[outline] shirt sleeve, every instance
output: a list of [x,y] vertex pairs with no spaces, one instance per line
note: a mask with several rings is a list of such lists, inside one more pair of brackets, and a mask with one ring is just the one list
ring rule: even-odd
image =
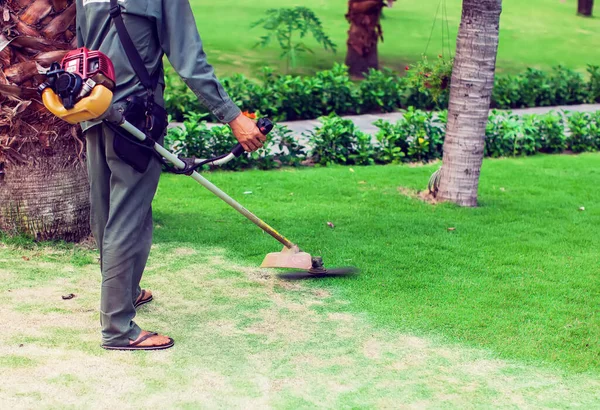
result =
[[78,1],[77,0],[76,9],[76,27],[77,47],[79,48],[84,47],[84,40],[83,38],[81,25],[83,24],[83,20],[84,16],[83,6],[82,2]]
[[235,119],[241,112],[239,108],[230,98],[216,77],[213,68],[207,61],[207,57],[204,51],[191,7],[188,0],[163,0],[160,15],[157,19],[159,41],[164,52],[175,70],[203,104],[223,123],[228,123]]

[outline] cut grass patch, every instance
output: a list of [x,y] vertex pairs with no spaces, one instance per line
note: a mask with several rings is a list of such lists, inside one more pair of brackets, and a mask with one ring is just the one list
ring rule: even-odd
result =
[[[46,314],[41,310],[58,303],[55,298],[43,299],[27,312],[15,312],[13,298],[2,304],[3,331],[0,335],[0,361],[5,377],[0,385],[0,402],[7,406],[53,408],[103,407],[138,408],[165,405],[180,408],[295,408],[299,406],[337,408],[390,408],[401,403],[408,407],[440,407],[516,406],[553,407],[574,403],[589,407],[599,400],[600,377],[596,375],[569,375],[560,371],[498,359],[490,352],[447,345],[440,341],[376,327],[369,323],[367,315],[352,313],[343,299],[321,289],[278,281],[265,271],[236,264],[212,255],[223,255],[222,249],[196,246],[193,254],[177,259],[174,251],[184,244],[155,245],[149,268],[167,262],[160,270],[148,271],[143,284],[154,290],[155,300],[141,309],[136,319],[143,327],[167,332],[176,339],[176,347],[165,352],[106,352],[99,347],[99,325],[95,314],[82,319],[73,306],[71,312]],[[89,272],[79,271],[72,284],[82,288],[83,311],[95,308],[99,294],[99,275],[90,281]],[[60,294],[63,285],[57,280],[43,283],[43,293],[50,295]],[[21,261],[2,248],[0,254],[5,263],[18,265]],[[15,284],[15,291],[30,287],[29,280]],[[221,295],[230,299],[228,305],[213,302]],[[198,276],[186,275],[184,269],[197,271]],[[37,336],[23,336],[21,332],[29,332]]]

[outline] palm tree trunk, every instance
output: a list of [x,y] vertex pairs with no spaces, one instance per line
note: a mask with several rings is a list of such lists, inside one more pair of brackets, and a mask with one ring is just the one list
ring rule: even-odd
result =
[[0,4],[0,230],[29,235],[39,240],[57,240],[77,241],[89,237],[89,188],[84,160],[85,149],[79,128],[68,125],[50,114],[39,101],[36,88],[46,77],[39,74],[39,67],[46,68],[54,61],[60,61],[66,52],[75,47],[75,2],[71,0],[7,0]]
[[348,0],[348,11],[346,18],[350,24],[347,45],[348,49],[345,63],[349,68],[350,74],[355,77],[361,77],[371,69],[379,69],[377,45],[379,40],[383,41],[383,34],[380,22],[382,10],[386,3],[382,0]]
[[592,17],[593,11],[593,6],[594,0],[578,0],[578,15],[579,15],[587,17]]
[[494,80],[499,37],[499,22],[502,9],[502,0],[463,0],[463,7],[451,84],[447,129],[444,146],[443,163],[438,198],[443,201],[451,201],[463,206],[476,206],[480,171],[484,153],[485,128],[487,123]]

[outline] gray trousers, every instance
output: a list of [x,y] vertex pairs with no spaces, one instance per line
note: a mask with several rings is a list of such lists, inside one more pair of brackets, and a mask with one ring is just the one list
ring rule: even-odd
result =
[[90,183],[91,211],[91,229],[100,252],[102,280],[100,312],[103,345],[115,346],[126,345],[132,340],[137,339],[141,331],[133,320],[136,314],[134,303],[141,293],[140,282],[151,249],[153,228],[151,203],[156,192],[161,170],[160,162],[154,157],[145,173],[139,173],[119,158],[114,151],[113,146],[114,132],[102,123],[85,131],[87,146],[87,164]]

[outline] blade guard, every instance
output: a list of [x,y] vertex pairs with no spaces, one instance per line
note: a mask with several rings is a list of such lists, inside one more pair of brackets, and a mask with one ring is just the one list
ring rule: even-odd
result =
[[305,252],[301,252],[297,246],[295,246],[290,249],[285,247],[281,252],[271,253],[266,256],[261,266],[264,268],[284,268],[308,270],[312,267],[312,256]]
[[59,96],[49,87],[42,92],[42,101],[45,107],[54,115],[71,124],[78,124],[84,121],[89,121],[94,120],[102,116],[110,107],[113,97],[113,93],[106,87],[102,85],[96,85],[88,96],[82,99],[71,109],[65,109]]

